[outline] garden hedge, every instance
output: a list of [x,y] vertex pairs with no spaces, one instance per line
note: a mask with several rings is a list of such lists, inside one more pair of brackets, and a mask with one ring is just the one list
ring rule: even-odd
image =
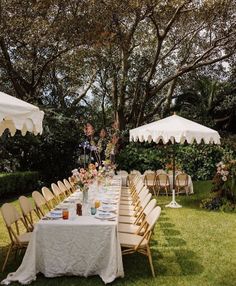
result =
[[38,172],[26,171],[28,172],[24,172],[4,173],[0,174],[0,199],[9,197],[11,196],[20,195],[32,192],[32,191],[37,190],[38,186],[39,177],[39,173]]
[[[193,180],[211,180],[216,172],[216,164],[228,153],[233,153],[224,146],[211,145],[199,144],[201,145],[193,144],[191,145],[176,145],[176,163],[180,168],[191,176]],[[118,169],[121,169],[129,171],[134,170],[138,170],[142,173],[148,169],[154,170],[161,169],[166,169],[166,164],[172,162],[172,146],[168,145],[157,145],[154,143],[149,144],[145,143],[129,143],[120,153],[117,157]]]

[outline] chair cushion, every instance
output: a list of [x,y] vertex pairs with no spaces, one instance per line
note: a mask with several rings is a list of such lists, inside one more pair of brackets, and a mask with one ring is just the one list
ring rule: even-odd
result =
[[119,218],[119,223],[123,223],[132,224],[136,221],[136,218],[131,216],[124,216],[120,215]]
[[120,210],[134,210],[135,207],[131,205],[120,205]]
[[136,233],[139,228],[139,226],[132,224],[119,223],[118,226],[118,230],[119,232],[130,233]]
[[[119,233],[119,239],[121,247],[133,247],[137,246],[140,242],[142,238],[142,236],[134,234],[124,233]],[[141,246],[146,246],[148,243],[147,239],[144,239],[141,244]]]
[[131,189],[129,187],[123,186],[122,187],[121,191],[123,192],[124,191],[129,191]]
[[130,201],[121,200],[120,203],[120,205],[132,205],[132,203],[134,202]]
[[121,196],[126,197],[130,197],[131,195],[131,193],[129,192],[121,192]]
[[125,216],[134,216],[135,215],[135,211],[131,210],[126,210],[120,209],[119,212],[120,215]]

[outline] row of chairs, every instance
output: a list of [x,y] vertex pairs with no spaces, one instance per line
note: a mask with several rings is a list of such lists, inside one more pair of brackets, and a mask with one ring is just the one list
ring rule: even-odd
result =
[[75,191],[74,185],[65,179],[62,181],[64,182],[58,181],[56,185],[55,183],[51,184],[52,191],[45,187],[42,188],[42,194],[37,191],[33,191],[32,195],[34,206],[30,199],[24,196],[20,196],[18,200],[21,211],[21,215],[13,204],[7,203],[3,204],[1,208],[1,213],[5,223],[11,241],[2,267],[2,271],[4,271],[6,265],[10,254],[13,249],[17,251],[26,248],[30,240],[36,219],[41,219],[45,214],[45,210],[49,211],[58,203],[73,192]]
[[122,254],[124,255],[133,253],[138,252],[148,257],[153,277],[155,275],[149,243],[156,223],[161,213],[161,208],[155,204],[157,204],[156,199],[152,199],[152,195],[147,187],[143,184],[143,180],[140,176],[136,175],[130,182],[130,186],[127,188],[122,188],[119,212],[119,223],[118,225],[119,239],[122,249]]
[[[171,194],[171,186],[170,179],[169,175],[163,172],[158,174],[155,173],[151,174],[153,173],[146,174],[144,179],[145,185],[151,189],[155,195],[160,195],[158,194],[162,191],[166,192],[167,197],[170,192]],[[176,194],[179,195],[183,190],[188,196],[189,190],[189,181],[188,183],[189,178],[187,174],[185,173],[178,173],[175,178],[175,186]]]
[[[147,170],[144,174],[143,180],[146,186],[152,191],[154,195],[158,195],[162,192],[164,191],[164,192],[167,196],[172,193],[170,180],[170,176],[163,170],[159,170],[155,171]],[[185,192],[187,196],[189,192],[189,177],[186,173],[178,172],[175,178],[175,185],[176,193],[178,196],[181,192]],[[120,171],[120,173],[125,174],[124,172],[126,172],[127,176],[128,184],[130,184],[130,182],[136,175],[141,176],[139,171],[138,173],[138,171],[128,174],[126,171]]]

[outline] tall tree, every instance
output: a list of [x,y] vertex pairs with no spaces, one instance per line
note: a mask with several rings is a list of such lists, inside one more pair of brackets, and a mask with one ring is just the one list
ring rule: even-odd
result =
[[102,63],[100,76],[102,81],[106,80],[101,89],[110,99],[115,113],[114,115],[120,125],[123,130],[127,124],[137,126],[149,120],[158,115],[160,117],[169,112],[174,92],[180,78],[188,72],[228,59],[235,53],[236,41],[236,21],[234,1],[229,0],[225,1],[133,1],[127,1],[118,2],[112,1],[106,1],[104,5],[110,10],[110,30],[113,36],[109,45],[102,46],[99,51],[98,62]]
[[[101,17],[97,11],[98,10],[94,1],[76,1],[48,0],[32,1],[24,0],[20,1],[16,0],[1,0],[0,5],[0,75],[9,81],[6,89],[11,88],[13,94],[22,99],[30,101],[41,100],[43,94],[48,95],[52,90],[53,82],[56,86],[56,81],[62,78],[64,79],[66,74],[67,79],[71,78],[71,72],[68,65],[75,71],[81,66],[81,61],[76,60],[87,50],[101,40],[103,36],[103,29]],[[74,71],[73,81],[77,87],[81,85],[81,80],[79,85]],[[74,92],[74,98],[83,96]]]

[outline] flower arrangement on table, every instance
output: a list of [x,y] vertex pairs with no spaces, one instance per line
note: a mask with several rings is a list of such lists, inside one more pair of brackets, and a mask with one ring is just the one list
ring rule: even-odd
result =
[[77,169],[72,170],[72,175],[71,179],[73,183],[74,182],[76,186],[80,188],[81,191],[88,189],[89,185],[91,185],[94,181],[98,174],[97,169],[96,170],[97,166],[94,164],[89,164],[88,168],[87,169],[81,168],[79,170]]
[[103,181],[107,179],[111,179],[114,175],[115,169],[116,169],[116,165],[114,164],[109,160],[104,160],[106,161],[102,161],[102,166],[99,166],[98,171],[98,176],[97,174],[98,180],[99,182]]
[[102,161],[102,166],[99,166],[98,172],[100,176],[107,177],[112,177],[114,176],[114,172],[116,168],[116,165],[114,164],[109,160],[104,160],[106,161]]

